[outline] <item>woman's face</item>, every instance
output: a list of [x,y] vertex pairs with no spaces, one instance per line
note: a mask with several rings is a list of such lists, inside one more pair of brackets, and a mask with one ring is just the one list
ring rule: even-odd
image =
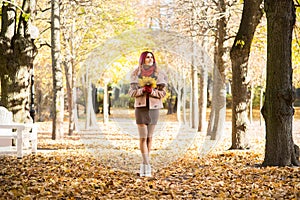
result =
[[145,65],[146,65],[152,66],[153,64],[153,60],[154,62],[153,57],[151,53],[148,53],[145,58]]

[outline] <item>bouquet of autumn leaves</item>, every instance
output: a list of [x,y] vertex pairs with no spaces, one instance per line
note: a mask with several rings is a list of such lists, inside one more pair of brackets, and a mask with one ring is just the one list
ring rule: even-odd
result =
[[147,77],[143,76],[143,77],[139,79],[139,86],[142,87],[143,87],[143,91],[149,93],[151,93],[153,88],[156,88],[157,87],[156,82],[156,80],[155,79],[151,77]]

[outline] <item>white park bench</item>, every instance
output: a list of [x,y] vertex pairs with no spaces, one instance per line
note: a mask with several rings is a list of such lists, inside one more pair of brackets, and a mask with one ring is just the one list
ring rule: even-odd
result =
[[[25,154],[36,153],[37,151],[37,128],[36,124],[30,123],[32,124],[27,124],[17,123],[13,122],[12,117],[12,113],[9,111],[4,107],[0,106],[0,154],[7,154],[16,153],[17,157],[18,158],[22,158]],[[13,146],[13,141],[15,141],[15,146]]]

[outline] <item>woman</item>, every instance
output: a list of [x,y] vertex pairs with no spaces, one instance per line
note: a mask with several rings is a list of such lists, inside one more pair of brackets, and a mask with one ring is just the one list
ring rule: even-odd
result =
[[142,156],[142,164],[140,164],[140,176],[144,176],[151,177],[151,169],[150,160],[149,156],[152,144],[152,138],[154,130],[158,120],[159,114],[159,109],[163,108],[162,99],[166,94],[166,83],[167,83],[165,74],[157,68],[155,58],[152,52],[146,51],[141,54],[139,61],[139,65],[133,72],[131,76],[129,94],[131,97],[135,97],[135,104],[134,102],[136,122],[138,128],[139,136],[139,141],[140,149]]

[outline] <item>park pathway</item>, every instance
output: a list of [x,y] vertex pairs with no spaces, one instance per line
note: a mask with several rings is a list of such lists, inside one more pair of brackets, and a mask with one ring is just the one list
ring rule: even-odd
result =
[[[107,124],[98,119],[98,126],[79,131],[75,137],[77,137],[75,148],[79,146],[101,160],[102,163],[116,169],[128,171],[136,171],[137,167],[141,161],[140,152],[138,146],[138,134],[136,125],[132,114],[123,114],[116,117],[112,116]],[[210,152],[224,151],[230,147],[231,141],[231,121],[226,121],[224,134],[220,141],[205,140],[207,133],[198,132],[187,125],[181,124],[173,120],[169,120],[163,115],[161,120],[158,124],[156,128],[153,140],[153,149],[151,153],[151,160],[154,170],[158,170],[172,163],[188,154],[203,156]],[[264,148],[265,134],[265,125],[258,121],[254,121],[249,127],[249,138],[252,150],[260,150]],[[296,144],[300,144],[300,120],[294,122],[294,139]],[[48,121],[46,126],[44,122],[40,124],[40,135],[52,129]],[[48,140],[43,142],[55,143],[55,141]],[[50,151],[39,150],[45,153]],[[64,129],[67,130],[67,122]],[[82,122],[81,127],[84,127]]]

